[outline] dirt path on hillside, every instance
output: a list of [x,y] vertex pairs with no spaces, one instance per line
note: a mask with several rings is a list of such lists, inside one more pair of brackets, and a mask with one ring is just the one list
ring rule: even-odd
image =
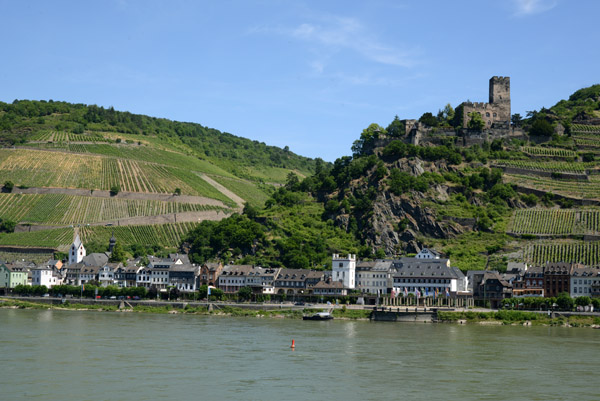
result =
[[[227,217],[231,214],[223,211],[193,211],[189,212],[171,213],[152,216],[141,216],[100,222],[90,223],[89,226],[118,226],[141,225],[150,225],[172,223],[192,222],[197,223],[205,220],[218,221]],[[15,228],[15,232],[31,232],[58,228],[73,227],[73,225],[28,225],[18,224]],[[83,225],[75,225],[75,230],[79,230],[76,228]]]
[[35,187],[24,189],[14,187],[12,193],[31,194],[60,194],[82,196],[102,198],[128,199],[147,200],[154,200],[170,202],[185,203],[216,206],[228,208],[223,202],[210,198],[188,195],[177,195],[153,193],[142,193],[122,191],[114,196],[110,196],[110,191],[102,190],[95,190],[68,188],[45,188]]
[[227,197],[233,200],[237,205],[240,210],[244,207],[245,200],[240,197],[213,179],[206,175],[201,173],[197,173],[201,178],[211,185],[220,192]]

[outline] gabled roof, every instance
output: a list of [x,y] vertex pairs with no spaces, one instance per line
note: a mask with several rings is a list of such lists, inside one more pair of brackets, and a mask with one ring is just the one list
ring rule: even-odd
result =
[[180,265],[173,265],[170,270],[174,272],[192,272],[196,273],[199,271],[199,267],[191,264],[182,264]]
[[338,281],[326,281],[322,280],[324,281],[320,281],[311,288],[316,289],[343,289],[343,283]]
[[108,263],[108,255],[105,253],[92,253],[82,258],[82,263],[86,265],[87,266],[101,266],[107,263]]
[[305,281],[307,278],[310,270],[304,269],[292,269],[282,268],[279,273],[275,279],[277,280],[294,281]]
[[457,268],[449,265],[449,259],[429,259],[407,258],[402,258],[393,262],[393,266],[397,271],[392,275],[395,277],[415,277],[419,278],[423,277],[432,278],[454,278],[461,279],[465,277],[463,273]]

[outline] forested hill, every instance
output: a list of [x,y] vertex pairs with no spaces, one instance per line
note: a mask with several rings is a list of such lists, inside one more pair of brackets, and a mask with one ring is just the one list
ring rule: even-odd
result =
[[[12,104],[0,102],[0,141],[10,145],[22,144],[35,139],[37,134],[43,131],[67,132],[76,134],[91,133],[117,133],[130,135],[131,140],[147,138],[158,139],[167,147],[191,153],[235,174],[240,176],[239,166],[251,167],[256,166],[296,170],[302,174],[314,171],[314,160],[294,154],[287,147],[283,149],[260,142],[243,138],[195,123],[182,122],[119,111],[94,105],[76,104],[58,101],[45,101],[15,100]],[[82,141],[88,140],[82,136]],[[247,178],[253,178],[246,173]],[[74,136],[71,141],[78,139]]]
[[[424,247],[436,249],[452,259],[453,264],[466,271],[489,268],[504,270],[511,261],[538,265],[548,262],[578,262],[590,266],[600,265],[600,211],[600,84],[580,90],[551,108],[529,112],[526,119],[514,114],[512,126],[503,137],[466,146],[461,135],[481,135],[473,130],[464,132],[452,125],[454,111],[450,105],[438,113],[425,112],[420,120],[435,140],[435,130],[457,131],[437,138],[437,142],[413,145],[398,116],[387,125],[372,124],[363,130],[353,148],[353,155],[339,158],[331,165],[317,164],[315,174],[300,181],[293,176],[267,200],[262,210],[247,209],[235,221],[205,222],[187,238],[186,244],[196,261],[216,259],[293,267],[311,267],[327,265],[332,253],[357,253],[361,259],[391,257],[416,253]],[[223,230],[232,230],[227,236],[222,235]]]

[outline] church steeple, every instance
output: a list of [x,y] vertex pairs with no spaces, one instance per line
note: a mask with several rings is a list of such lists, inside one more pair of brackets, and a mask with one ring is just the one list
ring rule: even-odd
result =
[[109,252],[112,253],[115,245],[116,243],[116,239],[114,235],[114,230],[113,232],[109,242]]
[[81,262],[86,255],[86,251],[79,236],[78,232],[76,229],[74,241],[70,248],[69,252],[68,263],[72,264]]

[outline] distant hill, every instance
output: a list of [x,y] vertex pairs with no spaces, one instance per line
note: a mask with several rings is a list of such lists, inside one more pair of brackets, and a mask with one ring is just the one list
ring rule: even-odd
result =
[[[270,169],[297,170],[301,175],[314,171],[314,160],[297,155],[288,150],[239,137],[194,123],[181,122],[118,111],[97,106],[54,101],[46,101],[16,100],[11,104],[0,102],[0,140],[10,145],[26,143],[30,141],[49,140],[53,142],[101,142],[109,141],[113,143],[120,139],[124,142],[152,144],[154,147],[184,153],[207,161],[241,178],[265,180],[283,181],[286,174],[269,171]],[[42,136],[45,134],[66,134],[69,136]]]
[[[131,244],[138,240],[144,246],[174,248],[178,246],[182,235],[201,220],[218,220],[240,210],[245,202],[260,207],[279,184],[284,184],[290,173],[302,178],[314,172],[316,160],[296,155],[290,151],[232,135],[194,123],[186,123],[107,109],[93,105],[73,104],[65,102],[20,100],[11,104],[0,102],[0,145],[0,184],[12,182],[12,190],[5,186],[0,196],[0,221],[15,221],[17,234],[0,236],[0,244],[21,246],[34,245],[62,248],[71,241],[72,226],[80,225],[91,228],[82,231],[86,240],[102,244],[107,233],[99,230],[102,226],[120,226],[123,242]],[[164,224],[147,235],[147,240],[141,240],[144,226]],[[60,235],[45,236],[44,230],[60,230]]]

